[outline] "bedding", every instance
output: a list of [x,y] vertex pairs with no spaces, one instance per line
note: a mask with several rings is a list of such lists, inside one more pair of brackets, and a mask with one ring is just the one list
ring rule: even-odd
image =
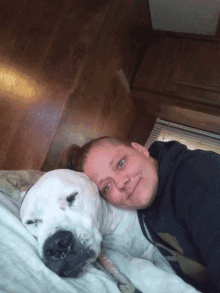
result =
[[104,256],[100,257],[99,261],[89,267],[88,271],[80,277],[76,279],[70,278],[61,278],[46,267],[38,255],[38,244],[35,239],[23,225],[20,218],[19,212],[23,196],[30,186],[32,186],[45,172],[31,170],[21,170],[17,171],[0,171],[0,231],[1,235],[0,240],[0,293],[46,293],[50,292],[57,293],[65,292],[100,293],[116,292],[131,293],[137,292],[133,286],[120,274],[110,260]]

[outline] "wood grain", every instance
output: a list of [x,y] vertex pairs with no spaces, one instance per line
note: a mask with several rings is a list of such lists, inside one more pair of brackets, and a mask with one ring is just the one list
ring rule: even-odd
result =
[[94,138],[105,135],[113,135],[128,138],[130,134],[132,124],[135,119],[135,114],[131,98],[118,78],[116,71],[120,68],[122,68],[130,84],[140,59],[150,40],[152,30],[145,1],[121,0],[111,2],[103,20],[102,24],[95,40],[77,87],[70,99],[55,135],[44,163],[41,170],[47,171],[57,167],[60,159],[60,155],[65,148],[74,143],[80,145]]
[[219,43],[213,41],[207,42],[207,41],[182,38],[175,38],[160,36],[157,34],[153,43],[147,51],[144,57],[140,67],[133,83],[133,91],[137,91],[137,95],[144,97],[144,91],[146,97],[157,98],[165,103],[181,107],[214,115],[219,115],[220,105],[220,94],[218,90],[219,78],[220,58],[215,58],[219,56]]
[[1,169],[40,169],[70,97],[78,85],[87,58],[109,5],[109,0],[97,0],[92,2],[87,0],[78,1],[62,0],[51,1],[47,0],[27,1],[9,1],[2,3],[0,25],[0,111],[2,115],[0,119],[0,132],[2,139],[0,150],[1,158]]
[[[171,36],[163,33],[155,32],[154,39],[151,45],[147,50],[132,84],[131,95],[136,105],[138,105],[138,114],[141,118],[141,123],[133,128],[133,133],[138,141],[143,141],[143,134],[146,142],[149,135],[149,129],[156,117],[158,118],[215,133],[220,133],[220,95],[219,91],[220,45],[219,41],[207,40],[197,38],[181,37]],[[149,117],[152,117],[149,122]]]
[[192,87],[200,88],[202,89],[220,92],[220,43],[213,43],[208,42],[201,45],[201,43],[197,41],[193,41],[193,42],[189,40],[188,42],[185,42],[182,48],[181,53],[171,73],[170,81]]

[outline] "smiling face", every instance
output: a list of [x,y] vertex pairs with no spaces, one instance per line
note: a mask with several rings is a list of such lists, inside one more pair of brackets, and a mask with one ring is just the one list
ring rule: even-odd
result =
[[94,147],[87,156],[84,166],[84,172],[98,187],[101,194],[107,201],[118,207],[132,210],[145,208],[151,205],[152,202],[156,195],[158,183],[158,162],[150,156],[148,150],[142,146],[136,143],[132,143],[132,148],[121,144],[115,144],[108,142],[103,142],[99,145]]

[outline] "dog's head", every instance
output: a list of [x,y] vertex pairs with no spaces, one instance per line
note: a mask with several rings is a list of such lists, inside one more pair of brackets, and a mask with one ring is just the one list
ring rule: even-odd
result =
[[83,272],[87,265],[96,259],[100,251],[100,245],[102,238],[99,229],[99,209],[101,200],[96,185],[91,182],[85,174],[68,170],[55,170],[44,174],[28,191],[22,203],[20,213],[22,222],[31,233],[39,241],[39,254],[47,266],[58,275],[66,277],[77,277]]

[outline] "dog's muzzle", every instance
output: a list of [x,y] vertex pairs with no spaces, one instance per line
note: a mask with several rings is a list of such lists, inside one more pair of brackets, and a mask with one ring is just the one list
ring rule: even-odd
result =
[[79,276],[87,265],[92,260],[94,260],[95,252],[88,247],[81,243],[79,239],[78,239],[69,231],[62,230],[57,232],[48,238],[46,240],[43,246],[44,261],[47,267],[57,274],[62,277],[71,277],[75,278]]

